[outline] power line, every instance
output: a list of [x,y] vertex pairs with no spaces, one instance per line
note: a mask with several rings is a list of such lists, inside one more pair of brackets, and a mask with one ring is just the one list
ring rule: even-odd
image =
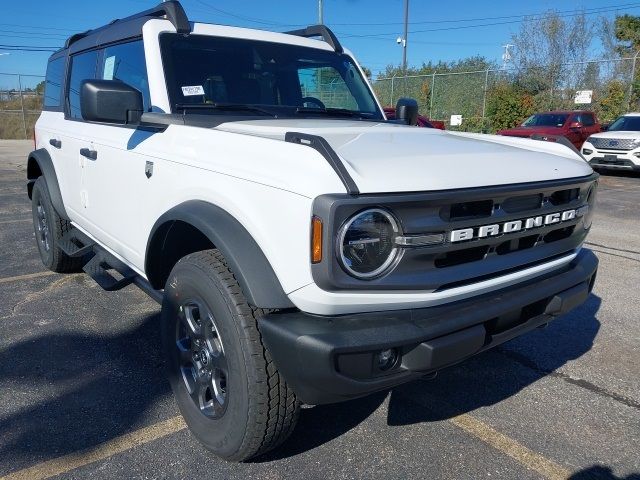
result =
[[52,27],[43,27],[31,25],[15,24],[4,23],[0,23],[0,26],[18,27],[23,28],[37,29],[40,30],[42,29],[59,31],[70,32],[74,32],[75,30],[68,29],[64,29]]
[[[424,33],[446,31],[485,27],[492,26],[509,24],[522,23],[528,21],[527,17],[523,17],[523,19],[510,21],[470,25],[419,30],[415,30],[408,32],[413,34],[418,33]],[[390,32],[371,34],[351,34],[336,32],[345,37],[354,38],[363,37],[361,38],[377,37],[393,35],[395,36],[398,32]],[[569,18],[583,15],[591,15],[611,11],[618,10],[618,8],[608,8],[610,9],[597,11],[598,12],[577,13],[566,15],[558,15],[558,18]],[[550,18],[554,13],[546,14],[546,17],[540,17],[540,19],[545,18]],[[640,3],[635,3],[636,7],[631,7],[627,9],[640,8]]]
[[0,50],[17,51],[47,51],[51,52],[56,51],[61,47],[47,46],[36,46],[20,45],[4,44],[0,44]]
[[[432,20],[422,21],[413,21],[409,22],[410,25],[429,24],[458,23],[477,21],[497,20],[515,18],[522,18],[548,15],[548,12],[540,12],[534,13],[513,15],[475,18],[459,19]],[[403,22],[366,23],[337,23],[331,22],[331,25],[338,26],[377,26],[402,25]],[[636,6],[640,5],[638,2],[623,4],[611,5],[604,7],[596,7],[583,10],[586,12],[592,11],[592,13],[601,13],[600,10],[607,9],[618,9]],[[576,8],[571,10],[555,11],[559,14],[573,12],[577,12]]]
[[66,35],[58,33],[36,32],[23,31],[17,30],[0,30],[0,33],[22,34],[28,34],[32,35],[34,34],[38,35],[53,36],[61,37],[65,38],[69,35]]

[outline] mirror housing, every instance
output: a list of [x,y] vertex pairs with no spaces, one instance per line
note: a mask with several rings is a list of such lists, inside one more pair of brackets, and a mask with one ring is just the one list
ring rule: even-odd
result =
[[83,118],[88,121],[121,124],[136,124],[140,122],[140,118],[143,112],[143,99],[140,91],[118,80],[95,80],[85,80],[81,83],[80,98],[81,113]]
[[610,124],[602,124],[601,127],[601,131],[608,131],[608,130],[610,126]]
[[399,98],[396,106],[395,115],[397,120],[400,120],[408,125],[417,125],[418,119],[418,104],[416,100],[411,98]]
[[572,122],[569,126],[569,128],[576,129],[583,128],[583,124],[580,122]]

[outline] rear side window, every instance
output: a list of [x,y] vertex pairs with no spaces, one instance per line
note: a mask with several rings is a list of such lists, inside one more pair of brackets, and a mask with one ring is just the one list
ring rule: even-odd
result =
[[102,58],[99,74],[102,79],[109,80],[119,80],[125,83],[141,92],[143,97],[143,103],[145,111],[149,111],[151,106],[148,81],[144,51],[143,42],[141,40],[112,46],[105,49]]
[[44,94],[44,108],[58,108],[61,106],[62,88],[65,64],[65,57],[61,57],[54,60],[50,61],[47,67]]
[[80,54],[72,57],[71,62],[71,71],[69,81],[68,93],[69,109],[69,114],[72,119],[82,119],[80,105],[80,89],[82,81],[88,79],[94,79],[95,75],[98,53],[97,51],[91,51],[86,53]]

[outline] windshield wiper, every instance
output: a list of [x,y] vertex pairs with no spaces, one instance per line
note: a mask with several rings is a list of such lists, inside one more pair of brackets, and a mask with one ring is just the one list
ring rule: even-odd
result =
[[361,112],[346,109],[342,108],[328,108],[306,107],[298,107],[295,112],[299,114],[317,114],[329,116],[353,117],[360,118],[369,118],[367,115]]
[[256,106],[245,104],[220,103],[198,104],[179,103],[175,105],[176,109],[185,111],[190,109],[197,110],[208,110],[231,111],[243,111],[260,113],[277,119],[277,114],[271,111]]

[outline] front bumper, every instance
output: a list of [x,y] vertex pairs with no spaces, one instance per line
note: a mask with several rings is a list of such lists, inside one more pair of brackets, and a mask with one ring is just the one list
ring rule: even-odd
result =
[[[302,402],[310,404],[335,403],[389,388],[433,372],[500,344],[548,322],[572,309],[586,300],[593,286],[599,261],[591,251],[582,249],[572,262],[555,271],[529,281],[483,295],[429,308],[363,313],[328,317],[288,311],[269,314],[259,320],[260,331],[277,367]],[[393,368],[385,371],[378,370],[375,360],[377,352],[394,348],[399,358]]]
[[[634,155],[640,153],[640,149],[628,150],[618,150],[596,149],[590,142],[585,142],[582,148],[582,154],[587,161],[593,168],[619,170],[636,171],[640,171],[640,158]],[[585,149],[592,152],[588,154],[584,153]]]

